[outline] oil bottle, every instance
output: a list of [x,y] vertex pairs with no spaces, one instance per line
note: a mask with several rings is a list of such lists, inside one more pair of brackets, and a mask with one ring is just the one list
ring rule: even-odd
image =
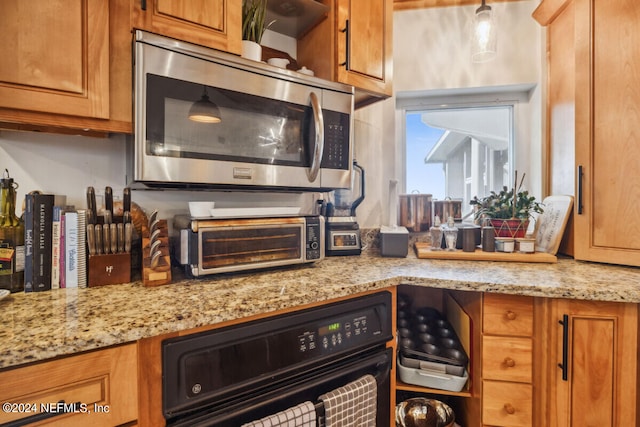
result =
[[6,168],[2,178],[0,181],[0,289],[6,289],[13,293],[24,290],[24,224],[22,220],[16,216],[15,210],[16,206],[16,189],[18,185],[13,179],[9,177],[9,173]]

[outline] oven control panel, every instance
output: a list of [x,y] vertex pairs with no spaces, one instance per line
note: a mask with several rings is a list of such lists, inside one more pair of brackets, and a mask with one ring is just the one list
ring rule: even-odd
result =
[[328,319],[320,324],[316,324],[313,329],[304,329],[298,336],[298,351],[301,353],[310,353],[314,355],[327,354],[360,346],[369,340],[374,339],[382,334],[382,326],[379,318],[373,310],[353,314],[346,316],[340,316]]

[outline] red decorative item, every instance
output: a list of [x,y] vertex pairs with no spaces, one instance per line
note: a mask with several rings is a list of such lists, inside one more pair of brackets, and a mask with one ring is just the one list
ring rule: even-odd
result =
[[500,237],[521,238],[525,236],[529,224],[529,220],[515,219],[490,219],[490,223],[494,228],[496,237]]

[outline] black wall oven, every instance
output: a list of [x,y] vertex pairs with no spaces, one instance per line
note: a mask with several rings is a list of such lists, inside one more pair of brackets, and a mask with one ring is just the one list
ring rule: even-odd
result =
[[388,426],[390,421],[390,374],[393,356],[392,348],[386,348],[385,343],[392,339],[391,306],[391,293],[384,291],[362,297],[267,319],[164,341],[162,345],[163,391],[163,412],[168,426],[202,426],[237,427],[286,411],[291,407],[305,403],[313,406],[318,427],[325,425],[326,405],[319,397],[365,378],[375,378],[375,418],[377,427]]

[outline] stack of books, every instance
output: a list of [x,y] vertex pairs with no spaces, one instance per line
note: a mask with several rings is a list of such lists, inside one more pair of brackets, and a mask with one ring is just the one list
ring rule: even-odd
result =
[[25,228],[25,292],[37,292],[60,288],[87,287],[86,218],[86,210],[66,205],[66,196],[36,193],[26,195],[24,216]]

